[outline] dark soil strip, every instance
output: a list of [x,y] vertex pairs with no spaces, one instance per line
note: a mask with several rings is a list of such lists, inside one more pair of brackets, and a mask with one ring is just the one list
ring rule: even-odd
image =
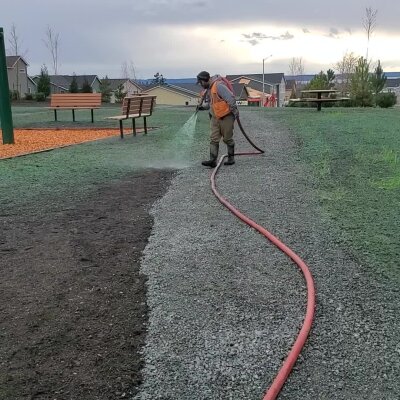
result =
[[152,219],[148,212],[152,203],[166,191],[172,172],[153,171],[129,177],[109,185],[99,187],[83,201],[74,204],[66,203],[61,211],[46,212],[46,204],[39,205],[33,215],[1,215],[0,220],[0,399],[82,399],[106,399],[129,398],[135,393],[135,387],[140,384],[142,361],[139,353],[144,343],[147,317],[145,277],[139,273],[140,258],[151,231]]

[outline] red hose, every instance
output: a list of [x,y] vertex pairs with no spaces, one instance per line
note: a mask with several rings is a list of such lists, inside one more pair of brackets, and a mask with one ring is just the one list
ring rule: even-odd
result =
[[[301,270],[305,278],[308,293],[307,298],[307,308],[306,313],[302,327],[292,348],[271,385],[264,396],[262,400],[272,400],[276,399],[287,379],[304,345],[310,331],[314,317],[315,299],[315,292],[313,279],[308,267],[302,259],[288,247],[272,234],[264,228],[246,216],[231,204],[217,191],[216,186],[215,179],[219,169],[226,155],[221,157],[211,176],[211,186],[213,192],[220,202],[236,216],[248,225],[258,231],[295,262]],[[237,153],[234,155],[257,155],[262,154],[262,150],[257,148],[258,152],[248,153]],[[244,133],[242,126],[238,124],[242,131]]]

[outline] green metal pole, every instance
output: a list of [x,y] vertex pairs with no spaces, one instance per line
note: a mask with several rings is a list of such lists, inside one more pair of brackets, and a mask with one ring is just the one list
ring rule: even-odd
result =
[[4,33],[3,28],[0,28],[0,117],[2,133],[3,140],[3,144],[14,144],[14,136],[12,116],[10,99],[9,94],[9,88],[7,72],[6,58],[4,37]]

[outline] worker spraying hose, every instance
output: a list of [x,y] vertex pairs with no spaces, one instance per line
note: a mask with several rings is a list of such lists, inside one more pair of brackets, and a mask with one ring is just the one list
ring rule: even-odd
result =
[[204,90],[200,104],[196,107],[196,112],[203,110],[209,110],[211,134],[210,135],[210,159],[202,162],[202,165],[213,168],[216,168],[219,149],[219,145],[221,138],[227,146],[228,158],[224,165],[233,165],[235,162],[235,143],[233,137],[235,119],[246,140],[260,153],[264,153],[264,151],[255,145],[248,136],[244,130],[239,117],[239,111],[237,107],[231,83],[224,78],[218,75],[211,77],[207,71],[202,71],[197,76],[197,83],[201,85]]
[[202,165],[213,168],[216,168],[219,149],[219,145],[222,138],[227,147],[228,158],[224,165],[233,165],[235,162],[234,156],[235,152],[235,143],[233,138],[234,122],[239,116],[239,112],[237,107],[235,98],[232,91],[228,86],[228,82],[218,75],[211,77],[207,71],[202,71],[197,76],[197,83],[200,84],[205,91],[201,105],[199,105],[196,111],[203,110],[209,110],[211,118],[210,125],[210,159],[202,162]]

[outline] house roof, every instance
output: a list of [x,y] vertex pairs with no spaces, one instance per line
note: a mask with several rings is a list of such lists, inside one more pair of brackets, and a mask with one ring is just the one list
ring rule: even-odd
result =
[[178,87],[188,91],[195,94],[200,94],[200,93],[202,90],[201,86],[200,86],[195,83],[177,83],[173,84],[168,84],[173,87]]
[[20,59],[28,66],[29,64],[25,61],[23,57],[19,56],[6,56],[6,62],[7,68],[11,68],[11,69],[15,67],[15,65],[18,61]]
[[152,90],[155,88],[159,88],[174,92],[187,97],[191,97],[200,96],[200,89],[198,92],[194,92],[190,90],[180,87],[173,85],[163,84],[165,85],[157,84],[152,84],[154,85],[150,85],[142,87],[144,92],[147,92]]
[[[69,90],[70,85],[72,81],[73,77],[72,75],[49,75],[51,85],[56,86],[65,90]],[[76,75],[76,78],[78,86],[80,89],[82,87],[86,79],[89,83],[92,86],[95,80],[99,80],[98,76],[96,75]],[[41,77],[37,75],[31,78],[35,81]]]
[[[226,78],[231,81],[234,81],[239,80],[242,78],[247,78],[253,81],[263,82],[263,74],[242,74],[240,75],[227,75]],[[280,84],[284,78],[284,73],[273,73],[269,74],[264,74],[264,82],[267,83],[275,85]]]
[[138,89],[142,89],[142,86],[137,83],[133,80],[128,78],[107,78],[110,83],[111,90],[117,90],[117,89],[119,85],[123,85],[124,83],[129,82],[133,85],[137,87]]
[[28,80],[36,86],[37,86],[37,84],[33,78],[35,77],[32,77],[28,76]]
[[288,80],[286,80],[286,90],[293,90],[295,88],[296,84],[296,80],[290,79]]
[[246,92],[246,96],[244,97],[248,98],[247,97],[246,85],[241,83],[234,83],[232,84],[233,88],[234,94],[236,98],[236,99],[240,99],[242,97],[244,89]]
[[400,87],[400,78],[395,79],[391,78],[392,79],[387,79],[385,87],[386,86],[388,88],[396,88]]

